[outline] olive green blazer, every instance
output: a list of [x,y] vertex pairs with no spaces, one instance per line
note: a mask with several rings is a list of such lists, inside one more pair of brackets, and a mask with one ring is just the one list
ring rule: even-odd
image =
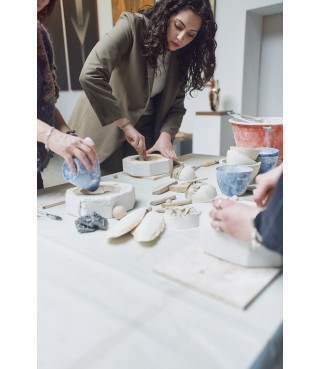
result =
[[[92,137],[98,149],[100,163],[108,158],[125,140],[125,134],[114,124],[110,124],[115,120],[126,117],[134,126],[148,106],[150,99],[154,78],[154,73],[146,58],[141,55],[142,44],[146,27],[149,21],[143,14],[127,12],[121,14],[119,20],[111,32],[103,36],[90,53],[84,65],[79,79],[84,91],[75,106],[68,124],[70,128],[75,129],[80,137]],[[173,140],[180,127],[185,112],[184,103],[185,94],[182,88],[179,73],[176,52],[171,52],[166,83],[163,92],[156,96],[155,135],[156,140],[162,132],[168,132]]]

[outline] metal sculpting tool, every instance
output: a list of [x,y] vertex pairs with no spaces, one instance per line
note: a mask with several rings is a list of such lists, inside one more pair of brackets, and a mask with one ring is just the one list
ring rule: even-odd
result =
[[54,220],[63,220],[63,218],[59,216],[47,213],[43,211],[39,210],[37,210],[37,216],[40,217],[48,217]]

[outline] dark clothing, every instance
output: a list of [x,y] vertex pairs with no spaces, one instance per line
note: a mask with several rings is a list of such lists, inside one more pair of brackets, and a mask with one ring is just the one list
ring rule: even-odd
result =
[[[44,26],[37,20],[37,118],[51,126],[54,126],[54,116],[55,106],[59,93],[59,89],[56,82],[56,69],[54,63],[53,50],[49,36]],[[53,154],[51,151],[47,152],[43,143],[37,142],[37,171],[43,171]]]
[[44,187],[43,180],[41,174],[41,172],[37,171],[37,190],[45,188]]
[[[111,156],[101,163],[100,162],[101,174],[102,176],[122,171],[122,159],[128,156],[137,155],[137,152],[126,140]],[[145,137],[146,150],[150,149],[155,143],[154,126],[155,117],[152,115],[143,115],[138,121],[134,127]]]
[[281,254],[283,254],[283,174],[282,174],[275,189],[270,201],[265,209],[257,215],[254,222],[256,228],[262,237],[263,245],[268,248]]

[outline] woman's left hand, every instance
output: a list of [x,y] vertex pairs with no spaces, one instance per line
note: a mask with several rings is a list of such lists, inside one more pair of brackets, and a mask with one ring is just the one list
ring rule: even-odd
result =
[[162,132],[159,137],[155,144],[147,151],[147,155],[155,151],[159,151],[164,157],[169,158],[175,160],[177,160],[177,156],[174,150],[171,140],[171,136],[170,134],[166,132]]

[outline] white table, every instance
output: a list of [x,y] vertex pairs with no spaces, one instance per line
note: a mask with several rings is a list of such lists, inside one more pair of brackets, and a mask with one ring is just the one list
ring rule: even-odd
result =
[[[62,216],[63,222],[44,218],[38,220],[38,369],[219,369],[272,368],[272,362],[282,348],[282,275],[273,281],[246,310],[242,311],[162,277],[152,272],[152,267],[199,239],[199,228],[170,231],[166,229],[158,241],[151,247],[140,246],[130,235],[122,237],[120,241],[108,242],[104,237],[104,231],[82,234],[77,233],[74,223],[76,218],[66,214],[65,205],[59,205],[46,211]],[[102,178],[106,180],[130,182],[136,186],[136,207],[149,205],[150,200],[156,198],[150,192],[156,181],[137,179],[121,173],[115,180],[112,175]],[[189,154],[180,158],[187,163],[195,164],[215,157]],[[215,177],[215,167],[199,168],[198,177],[206,176],[214,185]]]

